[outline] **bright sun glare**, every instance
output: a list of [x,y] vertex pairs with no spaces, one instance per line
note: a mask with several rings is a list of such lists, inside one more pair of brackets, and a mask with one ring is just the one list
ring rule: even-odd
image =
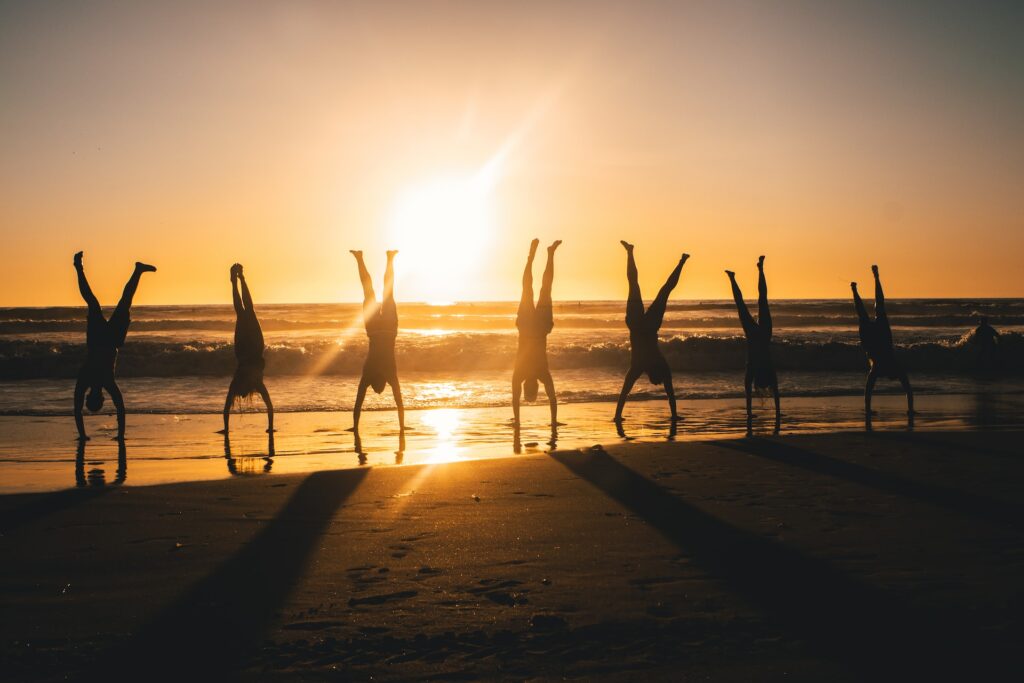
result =
[[389,237],[392,244],[402,252],[399,278],[413,280],[416,291],[429,300],[456,300],[461,298],[467,277],[477,271],[495,230],[494,212],[491,199],[493,183],[489,173],[481,172],[467,176],[450,175],[435,178],[411,187],[397,198],[390,224]]

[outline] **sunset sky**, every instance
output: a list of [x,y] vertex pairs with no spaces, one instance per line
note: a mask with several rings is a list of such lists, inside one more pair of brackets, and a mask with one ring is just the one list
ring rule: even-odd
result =
[[114,304],[136,258],[160,267],[142,285],[136,303],[228,303],[230,263],[243,262],[259,302],[354,302],[361,292],[349,248],[363,248],[379,283],[386,248],[398,248],[399,300],[516,299],[529,238],[565,240],[557,262],[555,299],[625,298],[623,237],[635,242],[644,294],[650,299],[682,251],[691,252],[677,298],[727,298],[729,267],[753,296],[756,257],[765,252],[773,297],[846,297],[851,278],[870,284],[870,263],[880,263],[889,296],[1023,296],[1024,286],[1024,4],[923,2],[521,2],[236,3],[0,2],[0,306],[79,304],[71,254],[84,248],[87,271],[102,302]]

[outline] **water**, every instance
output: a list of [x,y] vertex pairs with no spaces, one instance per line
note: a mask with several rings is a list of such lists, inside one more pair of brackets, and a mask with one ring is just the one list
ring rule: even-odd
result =
[[[357,305],[258,305],[268,346],[266,381],[275,403],[277,432],[270,441],[258,399],[232,418],[231,441],[215,433],[234,362],[231,341],[235,316],[230,306],[136,306],[128,339],[119,359],[118,376],[128,407],[127,443],[122,454],[110,439],[117,430],[110,406],[85,421],[92,440],[79,449],[71,416],[73,382],[84,356],[85,312],[82,308],[0,309],[0,493],[121,484],[147,484],[349,467],[424,463],[540,452],[622,441],[738,437],[745,433],[741,378],[746,352],[732,301],[672,303],[662,330],[662,346],[673,369],[683,422],[672,430],[662,389],[639,381],[627,406],[625,432],[618,435],[611,417],[629,355],[623,302],[558,303],[548,347],[564,425],[552,436],[545,401],[524,408],[522,431],[517,435],[510,423],[510,378],[516,346],[515,303],[400,304],[401,329],[397,349],[409,429],[400,442],[390,391],[368,395],[359,443],[348,430],[357,379],[367,346]],[[929,300],[888,302],[896,339],[917,393],[915,430],[1020,428],[1024,414],[1024,300]],[[783,433],[862,429],[865,359],[859,348],[852,303],[845,301],[781,301],[773,303],[776,360],[783,399]],[[969,333],[981,314],[1002,332],[1000,373],[979,375]],[[897,384],[885,381],[878,386],[876,429],[907,429],[905,405]],[[755,431],[772,429],[771,402],[757,399]]]
[[[515,303],[464,303],[450,305],[400,304],[401,328],[397,349],[406,405],[412,408],[504,406],[509,402],[509,379],[516,349]],[[127,343],[119,358],[118,373],[131,412],[197,414],[219,412],[234,363],[231,341],[235,316],[230,306],[136,306]],[[267,340],[267,383],[279,412],[350,410],[366,344],[357,304],[329,305],[265,305],[257,307]],[[920,394],[971,393],[975,355],[965,336],[983,314],[1003,333],[1002,366],[1010,378],[1024,377],[1024,299],[995,300],[894,300],[888,302],[898,348]],[[0,309],[0,415],[70,415],[72,382],[84,357],[84,308]],[[776,361],[784,396],[856,395],[862,390],[865,360],[859,348],[852,303],[845,300],[773,301]],[[549,339],[549,356],[561,402],[614,401],[629,357],[623,302],[562,302],[555,305],[556,327]],[[675,387],[683,399],[740,397],[745,352],[732,301],[672,302],[662,329],[663,350],[677,375]],[[636,399],[661,399],[661,389],[639,382],[634,392]],[[388,393],[368,398],[368,409],[389,408],[392,403]],[[1005,391],[1024,391],[1024,383],[1011,378],[1002,386]],[[883,382],[879,391],[892,390]]]

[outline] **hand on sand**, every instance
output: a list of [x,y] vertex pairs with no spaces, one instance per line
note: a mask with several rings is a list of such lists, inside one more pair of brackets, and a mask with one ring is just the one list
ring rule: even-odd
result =
[[82,268],[83,251],[79,251],[74,254],[73,263],[76,268]]
[[77,442],[82,442],[91,440],[90,437],[84,434],[81,434],[76,437]]
[[278,431],[275,429],[269,428],[265,430],[266,433],[271,434],[272,434]]
[[351,427],[344,430],[344,431],[356,433],[358,432],[358,428],[356,427]]
[[552,423],[552,427],[567,426],[567,423],[560,422],[556,421],[557,422]]
[[227,429],[220,429],[222,430],[218,430],[214,433],[221,434],[227,436],[229,435],[229,430]]

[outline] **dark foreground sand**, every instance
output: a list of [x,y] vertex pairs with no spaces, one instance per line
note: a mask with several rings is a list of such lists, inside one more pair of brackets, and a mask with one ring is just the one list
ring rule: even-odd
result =
[[991,679],[996,673],[1019,680],[1024,592],[1024,462],[1020,432],[835,434],[696,443],[636,445],[430,466],[349,470],[150,487],[93,489],[0,498],[0,655],[4,679],[241,679],[364,680],[586,679],[723,680]]

